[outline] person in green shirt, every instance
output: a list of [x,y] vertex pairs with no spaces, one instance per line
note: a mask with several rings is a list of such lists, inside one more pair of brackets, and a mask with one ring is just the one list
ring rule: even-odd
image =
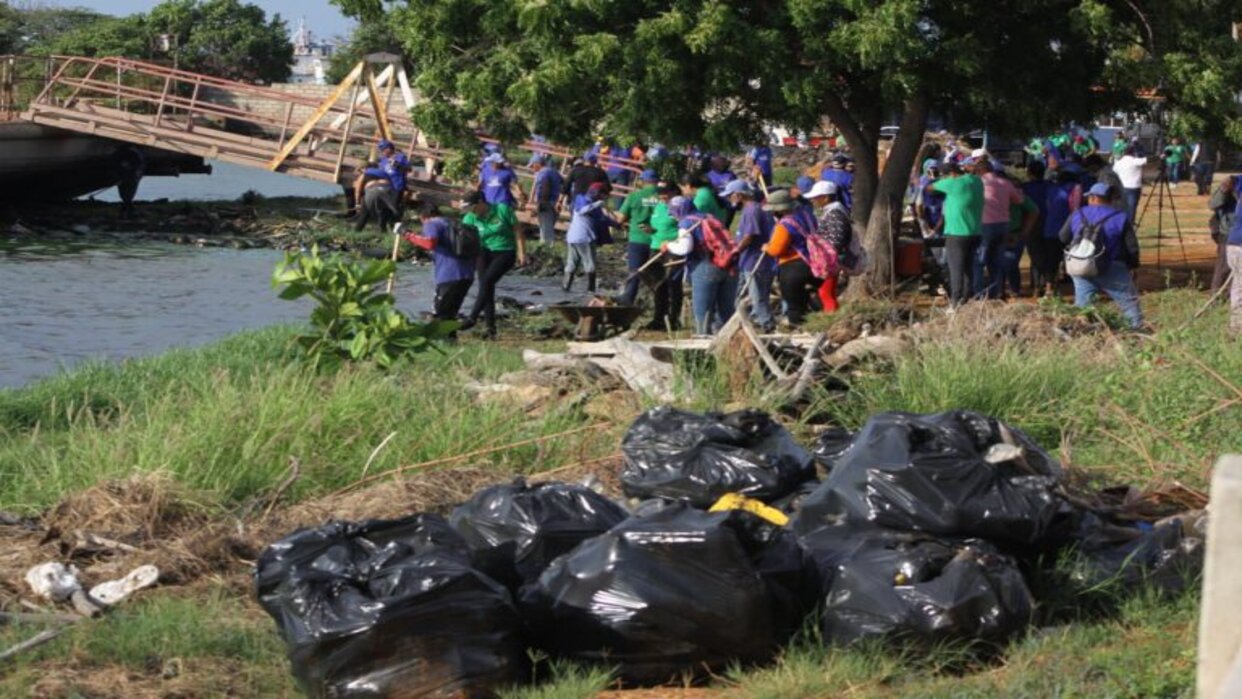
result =
[[1125,136],[1124,132],[1118,132],[1115,136],[1111,148],[1112,162],[1115,163],[1123,157],[1129,143]]
[[[656,264],[649,268],[646,277],[653,285],[654,316],[647,329],[660,331],[679,329],[684,293],[684,264],[669,266]],[[675,198],[681,198],[678,186],[672,183],[660,183],[657,195],[659,201],[653,208],[649,223],[652,230],[650,237],[650,254],[660,254],[661,247],[676,240],[679,235],[679,220],[670,214],[670,202]]]
[[1164,148],[1164,158],[1167,169],[1167,178],[1171,188],[1176,188],[1182,179],[1184,166],[1190,151],[1180,137],[1173,137],[1170,144]]
[[[967,301],[972,287],[972,265],[980,242],[984,201],[984,186],[980,177],[968,171],[964,174],[961,166],[947,161],[945,167],[946,176],[927,184],[926,191],[944,195],[943,216],[946,254],[950,276],[950,302],[955,306]],[[974,165],[971,160],[967,159],[962,166]]]
[[682,176],[681,185],[681,191],[684,196],[691,200],[696,210],[700,213],[712,215],[722,222],[726,220],[726,214],[709,182],[702,175],[694,174],[687,174]]
[[621,296],[621,302],[628,305],[633,305],[637,298],[640,280],[635,273],[649,260],[651,253],[651,234],[654,230],[650,223],[654,208],[661,203],[658,194],[658,174],[653,170],[645,170],[640,177],[640,187],[628,195],[624,200],[618,212],[618,221],[628,225],[628,239],[626,249],[627,268],[631,275]]
[[512,207],[505,203],[489,204],[480,192],[476,191],[469,194],[462,203],[466,211],[461,224],[475,227],[479,233],[482,250],[477,264],[478,291],[473,307],[460,329],[465,330],[475,326],[481,314],[484,318],[487,337],[495,337],[497,333],[495,310],[495,292],[498,281],[516,266],[526,265],[525,244],[523,237],[516,232],[517,218]]

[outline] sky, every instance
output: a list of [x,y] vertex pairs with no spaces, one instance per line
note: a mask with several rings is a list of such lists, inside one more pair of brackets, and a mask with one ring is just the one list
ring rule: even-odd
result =
[[[344,37],[353,25],[353,21],[343,16],[336,7],[327,0],[244,0],[262,8],[270,15],[278,13],[284,18],[291,31],[296,30],[300,18],[305,17],[308,28],[319,38],[328,38],[339,35]],[[160,0],[52,0],[47,3],[67,7],[84,7],[108,14],[123,15],[149,11]]]

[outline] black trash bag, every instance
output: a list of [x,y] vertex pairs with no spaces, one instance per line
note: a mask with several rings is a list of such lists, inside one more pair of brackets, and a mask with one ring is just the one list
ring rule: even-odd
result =
[[790,533],[744,511],[708,513],[677,502],[644,506],[636,515],[604,535],[587,541],[554,562],[537,581],[522,588],[521,604],[537,646],[556,657],[614,668],[618,678],[628,685],[651,685],[719,669],[732,662],[751,663],[768,660],[799,627],[813,604],[818,587],[812,567]]
[[514,588],[537,578],[552,560],[589,538],[602,534],[626,519],[630,514],[620,505],[584,486],[560,483],[545,483],[529,486],[520,478],[509,484],[481,489],[467,502],[455,508],[450,517],[451,524],[475,552],[480,568],[502,582]]
[[825,644],[845,645],[867,638],[916,641],[930,645],[952,640],[977,640],[998,645],[1024,630],[1031,622],[1034,605],[1030,591],[1015,561],[981,540],[946,541],[919,534],[875,530],[860,532],[837,529],[821,529],[801,541],[818,568],[823,587],[820,627]]
[[285,640],[294,675],[310,697],[485,697],[530,677],[519,615],[506,588],[472,567],[466,543],[440,516],[418,515],[403,520],[328,524],[320,528],[300,530],[265,549],[257,565],[255,577],[259,602],[276,622]]
[[832,427],[822,432],[817,438],[812,453],[816,463],[823,469],[825,473],[831,473],[838,460],[852,444],[855,434],[841,427]]
[[1118,590],[1133,591],[1143,586],[1153,587],[1165,593],[1179,593],[1197,584],[1203,566],[1205,551],[1205,539],[1202,531],[1203,515],[1201,511],[1168,518],[1156,523],[1114,524],[1095,514],[1088,514],[1084,517],[1069,557],[1069,577],[1073,586],[1081,591],[1098,590],[1110,597]]
[[804,500],[793,526],[802,536],[822,527],[866,528],[874,526],[903,531],[921,531],[941,536],[983,538],[1001,543],[1045,546],[1059,535],[1071,508],[1056,494],[1061,472],[1060,465],[1023,433],[992,418],[960,410],[932,415],[889,413],[873,416],[839,457],[821,487]]
[[821,481],[813,479],[799,485],[790,493],[771,502],[771,506],[792,517],[798,513],[807,497],[820,487]]
[[626,495],[643,499],[655,497],[687,501],[700,508],[708,508],[726,493],[737,493],[768,503],[791,492],[801,483],[816,476],[812,455],[795,441],[790,433],[762,412],[754,411],[700,415],[665,406],[646,412],[633,423],[622,441],[624,463],[620,477]]

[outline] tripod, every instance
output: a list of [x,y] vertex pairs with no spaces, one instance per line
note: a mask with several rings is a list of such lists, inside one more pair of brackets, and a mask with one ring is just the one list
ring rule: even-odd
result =
[[1168,181],[1166,169],[1162,163],[1154,187],[1149,190],[1141,212],[1138,216],[1135,224],[1135,235],[1139,233],[1142,224],[1154,198],[1157,204],[1156,246],[1157,258],[1156,269],[1162,269],[1162,251],[1164,236],[1164,212],[1166,195],[1182,257],[1183,267],[1189,269],[1189,263],[1182,231],[1175,204],[1171,186]]

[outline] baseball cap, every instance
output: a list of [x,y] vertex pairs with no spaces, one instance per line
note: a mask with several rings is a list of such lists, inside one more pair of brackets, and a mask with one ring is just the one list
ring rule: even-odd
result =
[[1104,198],[1108,197],[1111,189],[1109,185],[1105,183],[1099,182],[1092,186],[1088,191],[1088,196],[1092,196]]
[[599,182],[594,182],[588,187],[588,192],[593,194],[604,191],[606,187],[605,183]]
[[598,158],[597,154],[592,152],[588,152],[584,154],[583,158],[586,162],[590,162],[592,163],[597,162]]
[[390,140],[384,139],[380,139],[377,146],[379,150],[390,149],[390,148],[395,149],[394,144]]
[[654,182],[659,180],[659,175],[655,170],[651,169],[647,169],[642,172],[640,176],[642,180]]
[[545,164],[547,161],[547,155],[540,153],[533,153],[530,158],[528,163],[528,167],[538,164]]
[[802,192],[806,192],[813,188],[815,180],[808,176],[803,175],[797,178],[796,183],[796,187]]
[[820,181],[815,183],[809,192],[804,193],[804,197],[808,199],[813,199],[819,197],[836,195],[838,192],[838,188],[836,184],[828,181]]
[[499,153],[492,153],[485,158],[484,161],[486,163],[498,164],[499,163],[504,162],[504,157]]
[[721,195],[727,197],[737,194],[741,194],[747,196],[753,196],[753,189],[746,181],[736,179],[727,183],[721,191]]
[[986,150],[982,148],[972,150],[970,157],[973,161],[977,161],[983,159],[988,158],[988,154]]

